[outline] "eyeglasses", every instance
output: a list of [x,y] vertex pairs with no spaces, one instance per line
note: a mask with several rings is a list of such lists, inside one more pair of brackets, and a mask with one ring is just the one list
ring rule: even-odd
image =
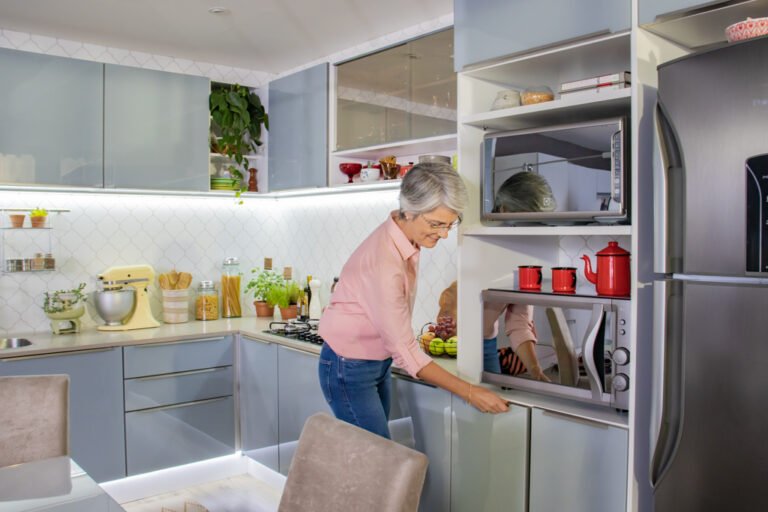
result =
[[453,229],[460,224],[461,220],[461,216],[455,221],[449,224],[447,223],[431,220],[426,217],[422,215],[422,217],[432,231],[449,231]]

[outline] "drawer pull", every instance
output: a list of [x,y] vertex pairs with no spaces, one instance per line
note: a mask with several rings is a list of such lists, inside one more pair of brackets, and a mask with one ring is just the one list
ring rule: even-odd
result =
[[[168,342],[158,343],[149,343],[138,345],[131,345],[130,347],[136,349],[149,349],[154,347],[174,345],[191,343],[211,341],[218,341],[226,339],[223,335],[222,337],[217,337],[198,339],[191,339]],[[130,346],[125,346],[127,348]]]
[[208,373],[222,371],[227,371],[225,370],[232,367],[229,365],[227,366],[216,367],[173,373],[162,374],[126,379],[127,380],[140,382],[141,381],[148,381],[164,379],[177,377],[198,374]]
[[243,336],[244,339],[248,341],[252,341],[261,343],[267,345],[272,345],[274,342],[261,339],[253,337],[247,336]]
[[587,419],[582,417],[571,414],[558,411],[557,412],[553,411],[540,409],[542,411],[543,415],[583,424],[593,427],[608,429],[610,426],[604,423],[592,420]]
[[115,347],[109,347],[107,348],[90,349],[80,350],[75,350],[60,352],[52,352],[44,354],[39,354],[9,358],[0,359],[0,362],[10,362],[24,360],[38,359],[50,357],[54,357],[72,355],[78,355],[90,353],[113,351]]
[[126,414],[141,413],[148,413],[193,406],[206,403],[211,403],[225,400],[229,399],[233,395],[226,395],[228,396],[218,397],[214,398],[176,404],[160,407],[144,409],[127,412]]

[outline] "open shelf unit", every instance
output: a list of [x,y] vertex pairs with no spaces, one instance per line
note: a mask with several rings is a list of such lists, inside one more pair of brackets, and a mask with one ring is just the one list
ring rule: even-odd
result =
[[9,214],[25,214],[24,224],[28,223],[27,214],[33,210],[29,208],[1,208],[0,213],[0,255],[1,269],[2,273],[49,272],[55,270],[56,264],[52,254],[52,247],[53,217],[70,211],[59,209],[49,209],[45,227],[32,227],[25,225],[21,227],[14,227],[10,225]]

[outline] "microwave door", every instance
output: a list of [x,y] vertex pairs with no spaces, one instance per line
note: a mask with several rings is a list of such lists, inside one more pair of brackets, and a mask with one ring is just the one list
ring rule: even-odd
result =
[[592,309],[592,315],[590,324],[585,335],[583,346],[583,358],[585,369],[589,383],[589,387],[592,393],[592,398],[597,402],[603,401],[605,375],[604,352],[605,318],[605,309],[603,304],[595,304]]

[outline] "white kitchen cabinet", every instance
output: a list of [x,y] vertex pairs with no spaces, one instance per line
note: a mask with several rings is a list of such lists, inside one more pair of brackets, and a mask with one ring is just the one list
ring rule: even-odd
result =
[[278,444],[278,345],[269,342],[244,336],[241,338],[238,365],[238,371],[240,383],[239,390],[241,450],[244,454],[274,470],[279,471]]
[[534,409],[531,418],[530,475],[530,511],[568,510],[574,512],[613,512],[626,509],[628,432],[624,429],[558,413]]
[[603,33],[613,33],[629,30],[631,0],[584,0],[580,2],[571,2],[564,0],[541,0],[534,2],[519,0],[454,0],[455,48],[454,59],[457,72],[472,65],[558,43]]
[[97,483],[126,477],[123,411],[122,361],[122,351],[118,348],[106,348],[37,356],[37,355],[0,359],[0,376],[25,375],[66,374],[70,376],[70,444],[71,456]]
[[323,412],[334,416],[323,394],[319,383],[318,370],[318,355],[291,348],[280,346],[278,350],[278,412],[279,472],[287,475],[305,421],[312,415],[319,412]]
[[[510,512],[527,512],[529,439],[530,408],[511,404],[509,412],[496,415],[482,413],[454,395],[452,402],[453,419],[451,475],[451,512],[494,512],[502,510]],[[556,510],[530,508],[531,511]]]
[[23,185],[56,185],[100,188],[103,184],[102,163],[103,65],[99,63],[0,48],[0,134],[0,183]]
[[209,191],[208,139],[209,133],[209,113],[208,98],[210,90],[210,80],[203,77],[106,64],[104,70],[104,188],[203,191]]
[[418,510],[425,512],[450,510],[451,464],[451,393],[433,386],[401,375],[393,375],[392,384],[392,396],[389,425],[392,439],[427,455],[429,464]]

